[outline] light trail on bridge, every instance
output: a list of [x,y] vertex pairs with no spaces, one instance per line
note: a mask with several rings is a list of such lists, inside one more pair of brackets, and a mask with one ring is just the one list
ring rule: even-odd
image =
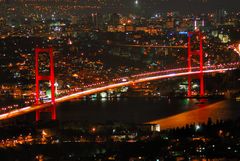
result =
[[189,47],[186,46],[172,46],[158,45],[146,44],[148,45],[142,44],[115,44],[116,46],[125,47],[129,47],[144,48],[185,48],[185,49]]
[[[175,69],[180,73],[175,73],[165,74],[157,76],[147,76],[131,80],[127,80],[123,82],[114,83],[106,85],[100,86],[102,87],[97,87],[83,91],[74,93],[75,94],[71,94],[56,99],[56,103],[58,103],[58,104],[63,102],[70,101],[70,100],[86,96],[101,92],[108,90],[125,86],[130,86],[137,83],[141,83],[151,81],[163,79],[178,77],[182,77],[182,76],[199,74],[201,73],[200,71],[184,72],[179,72],[179,69]],[[44,103],[44,104],[29,106],[19,109],[11,111],[7,113],[3,114],[0,115],[0,120],[6,120],[12,118],[29,113],[33,112],[37,110],[46,108],[52,105],[51,103]],[[204,70],[203,73],[219,73],[227,71],[237,69],[235,68],[221,68],[223,69],[218,69]],[[171,70],[172,72],[175,70]]]

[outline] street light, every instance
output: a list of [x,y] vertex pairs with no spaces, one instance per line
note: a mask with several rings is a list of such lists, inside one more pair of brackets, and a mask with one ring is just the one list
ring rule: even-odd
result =
[[135,5],[138,5],[139,3],[139,1],[137,0],[135,0]]
[[195,125],[195,131],[199,131],[201,127],[199,126],[201,125]]

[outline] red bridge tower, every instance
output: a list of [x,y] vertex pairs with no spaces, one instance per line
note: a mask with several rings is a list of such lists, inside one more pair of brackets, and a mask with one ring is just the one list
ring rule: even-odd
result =
[[[188,32],[188,72],[192,72],[192,56],[195,55],[199,56],[200,75],[199,73],[198,77],[200,81],[200,95],[201,97],[204,96],[204,85],[203,68],[203,40],[202,33],[200,31],[197,31],[193,32]],[[191,84],[192,80],[192,75],[189,75],[188,78],[188,97],[191,97],[192,95],[192,88]],[[198,43],[199,49],[195,50],[195,49],[192,50],[191,38],[193,37],[194,35],[197,39],[195,40],[199,42]]]
[[[53,49],[51,48],[36,48],[35,51],[35,64],[36,82],[36,98],[35,102],[36,104],[40,104],[40,89],[39,84],[40,86],[40,81],[50,81],[51,87],[51,102],[52,106],[49,108],[41,110],[37,110],[36,113],[36,121],[39,121],[40,119],[40,113],[43,112],[50,112],[52,120],[56,120],[56,109],[55,94],[55,90],[54,83],[55,85],[54,70],[54,66],[53,53]],[[41,53],[48,53],[50,57],[50,75],[48,76],[43,76],[39,75],[39,64],[38,60],[40,52]]]

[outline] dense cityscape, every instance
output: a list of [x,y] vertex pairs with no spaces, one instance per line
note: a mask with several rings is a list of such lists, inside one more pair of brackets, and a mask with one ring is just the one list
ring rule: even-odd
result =
[[[50,160],[63,161],[74,160],[152,160],[156,161],[165,160],[239,160],[240,142],[239,128],[240,110],[240,13],[238,1],[234,0],[230,3],[225,0],[192,0],[179,2],[175,0],[61,0],[0,0],[0,126],[1,130],[0,141],[0,159],[5,161],[25,160],[36,160],[41,161]],[[185,117],[192,114],[191,119]],[[32,152],[29,156],[26,150]],[[36,57],[38,51],[42,52]]]

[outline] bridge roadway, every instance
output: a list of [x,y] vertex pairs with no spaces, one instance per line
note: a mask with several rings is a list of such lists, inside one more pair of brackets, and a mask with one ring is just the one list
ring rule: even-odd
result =
[[125,44],[115,44],[116,46],[125,47],[129,47],[144,48],[176,48],[176,49],[181,48],[185,48],[185,49],[189,47],[183,45],[181,46],[169,46],[161,45],[147,44],[131,44],[133,45]]
[[[200,74],[201,72],[197,70],[195,71],[188,72],[186,67],[181,69],[175,69],[167,70],[165,71],[170,71],[170,73],[164,73],[164,71],[154,72],[141,74],[132,76],[129,80],[125,79],[117,82],[111,82],[108,84],[103,84],[100,86],[95,87],[91,87],[91,89],[86,89],[86,90],[67,95],[56,99],[57,104],[81,97],[90,95],[108,90],[124,86],[130,86],[134,84],[139,83],[157,80],[183,76]],[[39,109],[43,109],[48,107],[51,106],[51,103],[44,103],[44,104],[28,106],[15,110],[0,115],[0,121],[2,120],[6,120],[12,118],[29,113],[33,112]],[[238,64],[232,64],[232,66],[227,67],[225,66],[219,66],[218,65],[217,70],[215,66],[210,69],[209,68],[209,67],[205,67],[203,73],[219,73],[227,71],[236,69],[233,65],[236,66],[236,65],[240,65],[240,63],[236,63]],[[162,75],[158,75],[156,74],[161,74],[159,73],[163,73]],[[115,79],[118,80],[120,79]]]

